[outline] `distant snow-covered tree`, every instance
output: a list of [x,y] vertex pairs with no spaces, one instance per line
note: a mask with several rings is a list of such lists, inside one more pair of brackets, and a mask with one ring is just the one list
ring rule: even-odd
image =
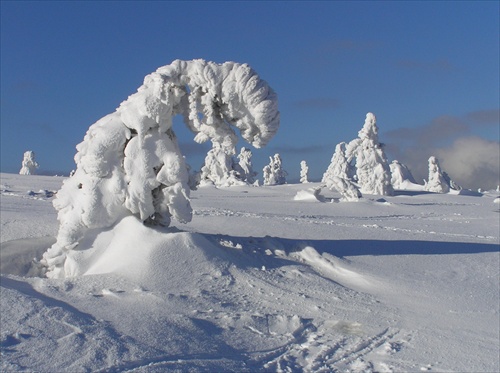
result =
[[252,154],[251,150],[244,147],[242,147],[237,157],[238,161],[235,165],[235,169],[240,179],[247,182],[248,184],[252,184],[255,182],[255,178],[257,174],[257,172],[253,170],[252,162],[251,157],[252,159]]
[[331,162],[327,170],[323,175],[322,180],[323,183],[327,182],[328,179],[332,177],[338,177],[344,179],[351,179],[351,173],[350,166],[347,160],[345,152],[346,150],[346,142],[342,142],[336,145],[335,151],[331,159]]
[[286,184],[286,179],[287,173],[282,167],[282,162],[281,158],[279,154],[275,154],[274,157],[270,157],[270,163],[264,167],[263,172],[264,177],[263,184],[266,185],[279,185]]
[[308,168],[307,164],[305,160],[302,160],[300,164],[301,168],[300,173],[300,183],[308,183]]
[[431,156],[428,161],[429,165],[429,173],[428,180],[423,188],[427,191],[438,193],[449,193],[450,187],[444,176],[439,164],[438,158]]
[[200,182],[202,185],[208,183],[218,186],[229,186],[237,184],[242,184],[242,182],[239,178],[234,168],[235,164],[233,157],[228,156],[228,153],[218,143],[214,143],[212,149],[208,152],[203,166],[200,171]]
[[347,201],[357,201],[363,196],[356,184],[350,180],[342,178],[335,176],[329,176],[326,181],[326,186],[331,190],[335,190],[339,192],[342,196],[342,200]]
[[70,275],[76,271],[66,260],[83,237],[87,229],[100,229],[109,227],[127,215],[133,215],[147,224],[169,225],[172,218],[184,223],[191,220],[192,212],[189,197],[189,178],[187,166],[178,146],[177,139],[172,127],[173,117],[178,114],[183,115],[185,124],[196,134],[194,140],[199,143],[210,140],[214,146],[207,156],[206,166],[211,170],[205,174],[215,175],[223,180],[227,172],[231,171],[230,163],[238,137],[235,132],[235,127],[244,139],[257,148],[264,146],[277,132],[279,125],[279,114],[276,93],[248,65],[231,62],[219,64],[202,60],[183,61],[177,60],[171,64],[161,67],[155,72],[145,77],[143,85],[114,112],[99,120],[89,128],[82,143],[78,144],[75,159],[77,166],[75,174],[70,178],[66,179],[54,202],[60,224],[56,242],[43,256],[41,263],[46,269],[48,277],[62,277]]
[[404,164],[398,161],[399,160],[395,160],[390,164],[391,178],[391,183],[394,188],[397,189],[403,188],[403,182],[408,181],[415,184],[416,182],[408,167]]
[[378,138],[378,128],[376,124],[376,118],[374,114],[368,113],[363,127],[358,133],[358,137],[349,143],[346,148],[346,156],[348,164],[355,162],[357,181],[360,187],[362,193],[385,195],[393,195],[394,191],[391,182],[391,178],[390,167],[382,146]]
[[337,144],[329,166],[327,170],[323,175],[322,179],[322,183],[331,190],[336,190],[341,194],[344,201],[356,201],[363,196],[359,190],[359,189],[353,181],[350,176],[353,172],[346,156],[346,142],[342,142]]
[[459,185],[453,180],[450,177],[447,173],[443,171],[443,177],[447,184],[449,185],[450,189],[456,190],[458,191],[462,190],[462,187]]
[[22,175],[33,175],[36,173],[36,169],[39,168],[39,164],[35,161],[35,153],[32,151],[26,151],[23,156],[22,167],[20,170],[19,174]]

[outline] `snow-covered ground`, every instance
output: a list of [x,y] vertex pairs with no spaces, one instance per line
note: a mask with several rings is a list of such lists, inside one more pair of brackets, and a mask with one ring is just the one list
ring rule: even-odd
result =
[[32,258],[39,258],[55,241],[58,225],[52,194],[60,188],[63,178],[1,174],[1,371],[74,372],[96,371],[109,372],[221,371],[403,372],[414,371],[496,372],[500,370],[499,343],[499,257],[500,203],[494,202],[499,193],[436,194],[419,191],[398,192],[392,197],[365,196],[358,202],[339,202],[340,195],[324,189],[319,196],[307,188],[320,186],[316,183],[259,187],[241,186],[226,188],[203,187],[192,193],[193,220],[186,225],[175,223],[165,230],[148,228],[131,216],[123,219],[110,229],[90,232],[78,247],[79,276],[63,279],[51,279],[27,276]]

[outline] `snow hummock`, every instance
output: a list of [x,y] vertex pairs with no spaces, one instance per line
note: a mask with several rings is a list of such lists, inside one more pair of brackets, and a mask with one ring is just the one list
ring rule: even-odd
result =
[[[62,278],[30,277],[30,265],[55,239],[59,224],[51,203],[55,194],[28,191],[57,191],[65,178],[1,174],[0,325],[1,370],[52,372],[96,371],[123,372],[203,371],[410,372],[422,371],[493,372],[500,370],[499,272],[500,252],[498,193],[493,191],[475,195],[408,191],[379,199],[366,197],[358,203],[319,203],[315,200],[292,201],[305,184],[292,184],[257,187],[244,185],[227,188],[199,188],[191,193],[193,219],[185,225],[173,219],[170,227],[145,226],[138,216],[127,215],[105,229],[89,229],[68,261],[77,276]],[[325,200],[338,200],[341,196],[337,191],[324,190]],[[321,188],[321,183],[309,183],[310,188]]]
[[247,142],[256,147],[264,146],[275,134],[279,125],[279,116],[276,93],[248,65],[229,62],[220,65],[202,60],[183,61],[177,60],[171,64],[161,67],[155,72],[145,77],[143,85],[114,112],[99,120],[89,128],[82,143],[77,146],[76,162],[77,168],[73,176],[65,181],[54,202],[60,225],[57,241],[45,254],[41,262],[50,277],[62,277],[66,275],[65,263],[67,258],[85,236],[87,230],[108,228],[130,214],[149,225],[170,226],[172,219],[185,223],[191,221],[192,213],[189,196],[190,190],[190,178],[184,158],[180,151],[172,125],[172,118],[178,114],[183,115],[185,123],[195,135],[194,140],[199,143],[210,140],[213,146],[206,158],[204,167],[201,171],[201,179],[211,181],[217,185],[227,183],[232,176],[232,158],[237,140],[236,128]]

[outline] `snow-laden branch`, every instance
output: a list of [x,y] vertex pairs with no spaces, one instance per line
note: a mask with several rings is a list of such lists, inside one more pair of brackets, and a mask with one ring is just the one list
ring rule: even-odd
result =
[[277,97],[273,90],[248,65],[231,62],[220,64],[199,60],[186,61],[176,60],[172,64],[161,67],[144,79],[144,84],[114,112],[101,119],[90,127],[82,143],[78,144],[75,158],[77,169],[73,176],[65,181],[54,202],[60,224],[57,241],[43,256],[42,263],[46,268],[48,277],[63,277],[78,272],[72,267],[68,253],[77,246],[87,229],[109,227],[125,216],[133,214],[146,223],[169,226],[171,217],[181,222],[190,222],[192,214],[189,199],[189,176],[172,127],[172,118],[178,114],[183,115],[185,123],[195,134],[194,140],[200,143],[210,140],[223,156],[217,158],[223,163],[234,154],[237,141],[236,128],[246,141],[258,148],[266,145],[278,130],[279,120]]

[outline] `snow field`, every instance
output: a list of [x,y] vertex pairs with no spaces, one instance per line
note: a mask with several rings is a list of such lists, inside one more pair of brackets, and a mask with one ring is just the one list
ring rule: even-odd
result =
[[395,196],[368,196],[357,202],[340,202],[340,194],[323,189],[319,198],[293,199],[298,195],[314,196],[315,183],[261,187],[237,186],[229,188],[203,187],[191,193],[193,220],[187,224],[174,223],[168,228],[148,228],[131,215],[106,230],[90,230],[71,257],[78,272],[66,279],[51,279],[27,276],[30,258],[40,257],[54,239],[58,226],[50,192],[31,195],[29,191],[57,191],[63,179],[1,174],[1,354],[3,371],[101,371],[105,372],[226,371],[396,372],[405,371],[499,371],[499,209],[493,192],[481,196],[425,193],[421,191],[396,192]]

